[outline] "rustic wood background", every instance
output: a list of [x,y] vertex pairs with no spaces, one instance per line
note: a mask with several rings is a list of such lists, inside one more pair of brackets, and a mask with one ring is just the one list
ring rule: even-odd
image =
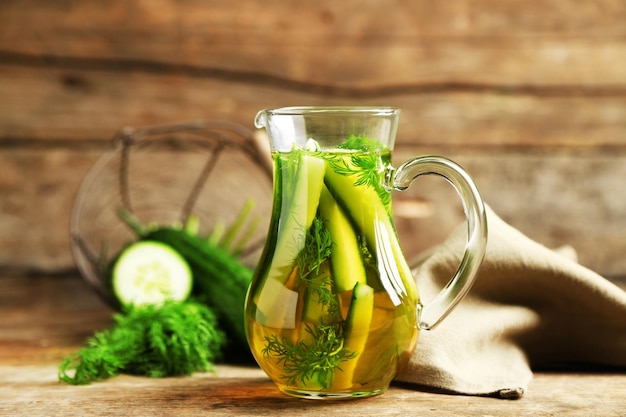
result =
[[[435,153],[450,157],[465,167],[475,179],[485,199],[502,218],[546,246],[573,245],[582,263],[612,279],[626,276],[626,7],[624,0],[579,0],[529,1],[460,0],[436,2],[422,0],[298,2],[297,8],[283,1],[115,0],[108,1],[2,0],[0,10],[0,267],[12,271],[64,272],[75,268],[70,250],[69,217],[78,185],[95,161],[110,148],[112,136],[124,126],[143,126],[203,119],[228,120],[252,129],[254,115],[260,108],[308,104],[369,104],[398,106],[403,109],[395,156],[398,162],[416,154]],[[397,195],[398,225],[409,254],[438,242],[464,218],[451,187],[434,178],[420,179],[406,195]]]

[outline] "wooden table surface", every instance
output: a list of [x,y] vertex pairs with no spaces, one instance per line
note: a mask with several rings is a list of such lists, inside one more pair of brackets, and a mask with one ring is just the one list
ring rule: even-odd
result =
[[107,327],[111,322],[111,313],[77,277],[68,275],[49,277],[18,277],[5,274],[0,279],[0,410],[0,416],[208,416],[326,416],[618,416],[626,416],[626,373],[537,373],[526,394],[520,401],[446,394],[395,385],[387,392],[377,397],[347,401],[318,401],[290,398],[280,393],[259,368],[218,365],[214,373],[198,373],[190,377],[154,379],[124,375],[86,386],[72,386],[57,382],[57,369],[62,359],[78,349],[94,331]]

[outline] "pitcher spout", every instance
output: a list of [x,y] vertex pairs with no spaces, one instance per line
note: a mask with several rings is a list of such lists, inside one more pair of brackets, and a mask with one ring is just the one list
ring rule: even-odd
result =
[[267,109],[263,109],[258,112],[255,117],[254,121],[255,127],[260,129],[262,128],[266,128],[267,126],[268,117],[268,113]]

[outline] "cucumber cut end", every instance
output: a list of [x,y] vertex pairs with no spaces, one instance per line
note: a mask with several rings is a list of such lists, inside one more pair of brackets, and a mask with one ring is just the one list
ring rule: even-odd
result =
[[133,243],[125,248],[115,262],[112,272],[111,283],[113,294],[122,305],[143,305],[150,304],[159,305],[167,301],[184,301],[189,297],[192,287],[192,271],[186,260],[174,249],[168,245],[160,242],[147,240]]

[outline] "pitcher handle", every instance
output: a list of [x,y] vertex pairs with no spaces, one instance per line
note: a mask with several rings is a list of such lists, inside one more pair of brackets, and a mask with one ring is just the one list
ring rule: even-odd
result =
[[468,231],[468,237],[463,258],[454,276],[435,298],[421,309],[418,318],[419,329],[429,330],[433,328],[444,319],[469,291],[476,278],[478,270],[485,254],[487,239],[487,223],[484,203],[473,180],[459,165],[445,158],[437,156],[425,156],[410,159],[396,169],[392,181],[393,189],[401,191],[406,190],[418,176],[428,174],[435,174],[443,177],[451,183],[461,198],[467,221]]

